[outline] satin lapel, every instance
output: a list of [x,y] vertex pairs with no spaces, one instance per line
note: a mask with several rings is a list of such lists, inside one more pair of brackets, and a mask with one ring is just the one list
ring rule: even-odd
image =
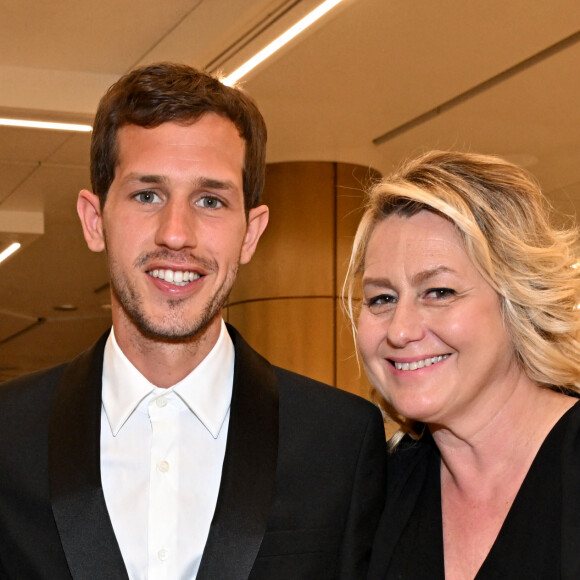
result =
[[245,580],[249,577],[266,529],[275,482],[278,447],[278,392],[273,367],[248,346],[235,330],[228,326],[235,348],[235,369],[228,438],[218,501],[198,574],[196,580]]
[[49,445],[49,471],[53,512],[69,567],[74,580],[93,580],[100,577],[109,580],[128,580],[127,574],[108,514],[102,489],[100,473],[100,431],[102,364],[104,346],[107,336],[105,334],[94,347],[70,363],[64,373],[57,391],[51,418]]

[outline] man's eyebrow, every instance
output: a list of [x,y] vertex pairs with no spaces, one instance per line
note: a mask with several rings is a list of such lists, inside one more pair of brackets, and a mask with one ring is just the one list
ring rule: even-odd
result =
[[228,180],[219,180],[211,178],[201,177],[197,182],[198,187],[203,188],[218,190],[235,190],[236,188],[235,184]]
[[[235,184],[228,180],[222,180],[206,177],[202,177],[195,180],[194,182],[194,186],[202,189],[225,190],[235,190],[236,188]],[[166,176],[155,174],[149,174],[131,173],[123,180],[128,183],[135,182],[146,184],[153,184],[166,185],[170,183],[170,181]]]
[[151,174],[129,173],[123,181],[128,183],[132,182],[136,182],[146,184],[164,184],[168,183],[168,179],[161,175]]

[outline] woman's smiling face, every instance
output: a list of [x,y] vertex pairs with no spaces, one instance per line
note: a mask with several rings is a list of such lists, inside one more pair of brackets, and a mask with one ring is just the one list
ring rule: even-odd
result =
[[447,426],[469,414],[483,412],[485,416],[507,396],[513,372],[517,368],[510,339],[504,327],[498,295],[480,273],[466,253],[461,237],[451,222],[435,213],[424,210],[411,217],[392,215],[377,224],[368,243],[362,280],[364,301],[358,324],[358,344],[370,381],[402,416],[431,424]]

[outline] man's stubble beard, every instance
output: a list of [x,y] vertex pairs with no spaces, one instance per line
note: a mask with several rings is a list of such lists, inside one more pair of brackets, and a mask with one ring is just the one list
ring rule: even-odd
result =
[[[203,333],[220,314],[227,301],[238,272],[239,262],[230,267],[223,282],[217,291],[200,310],[193,320],[184,320],[181,305],[185,310],[189,304],[201,299],[196,295],[178,299],[167,299],[168,314],[163,321],[156,321],[147,315],[146,308],[143,303],[143,298],[129,282],[116,265],[116,261],[109,255],[109,263],[111,290],[126,316],[143,335],[158,340],[169,342],[184,342],[194,340],[200,337]],[[217,271],[217,266],[213,271]]]

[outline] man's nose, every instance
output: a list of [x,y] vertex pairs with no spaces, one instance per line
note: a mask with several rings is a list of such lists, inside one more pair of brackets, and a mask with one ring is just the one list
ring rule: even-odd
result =
[[157,245],[166,247],[173,250],[179,250],[185,247],[193,247],[197,244],[196,229],[196,218],[195,213],[187,202],[171,200],[158,215],[159,222],[157,227],[156,236],[156,240]]

